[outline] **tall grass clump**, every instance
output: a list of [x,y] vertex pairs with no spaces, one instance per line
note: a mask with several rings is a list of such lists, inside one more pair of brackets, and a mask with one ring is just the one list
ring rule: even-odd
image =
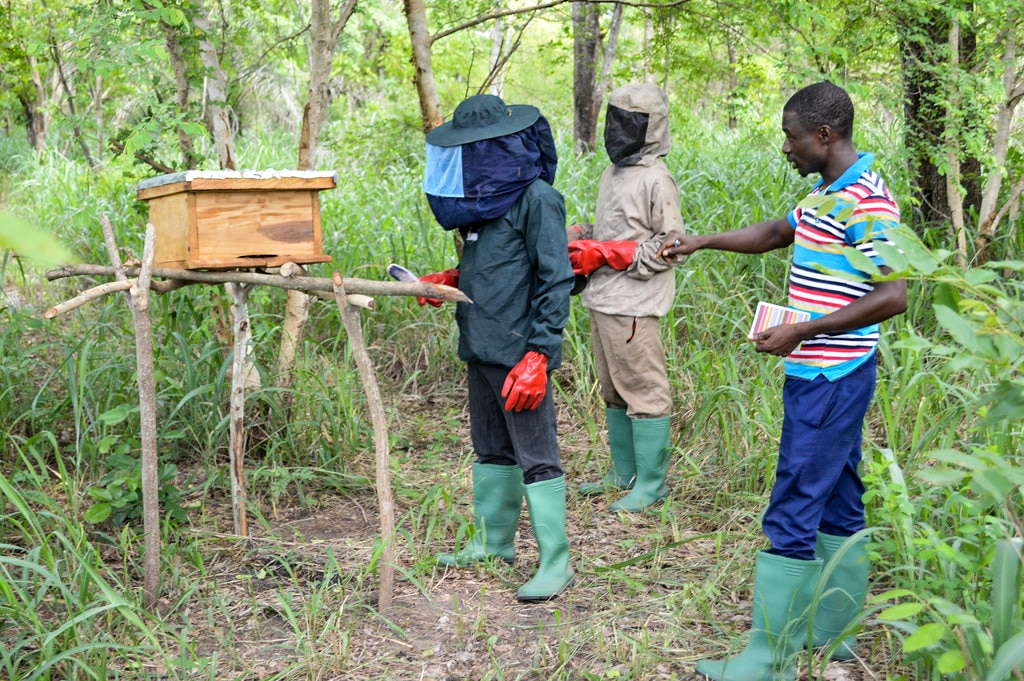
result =
[[[683,428],[681,449],[696,479],[728,478],[730,495],[760,497],[767,490],[781,419],[779,404],[781,373],[778,363],[757,355],[744,339],[758,300],[785,303],[788,252],[751,256],[702,250],[678,267],[676,304],[666,321],[666,347],[670,360],[670,372],[680,404]],[[777,135],[710,128],[686,121],[678,130],[669,162],[679,186],[682,214],[688,230],[696,234],[725,231],[785,215],[811,186],[789,170],[780,154]]]
[[[1024,475],[1020,474],[1024,413],[1024,309],[1020,279],[1002,279],[998,273],[1006,268],[1022,271],[1024,263],[1004,261],[966,270],[949,264],[949,251],[929,251],[915,236],[903,232],[887,259],[931,293],[929,302],[935,316],[934,335],[925,337],[910,329],[887,350],[895,372],[907,385],[903,395],[884,394],[882,414],[903,450],[880,449],[869,462],[869,512],[883,576],[879,581],[891,589],[875,597],[879,620],[890,623],[916,679],[1004,679],[1024,662],[1024,618],[1022,614],[1020,537],[1024,536]],[[899,361],[918,366],[918,374],[900,373]],[[920,419],[915,409],[929,415]]]
[[[125,673],[138,673],[165,657],[140,605],[124,595],[124,587],[87,534],[73,509],[64,509],[58,499],[76,499],[75,483],[57,457],[39,450],[54,447],[54,438],[44,436],[23,440],[13,448],[18,452],[19,471],[10,477],[0,474],[0,499],[6,509],[0,517],[0,672],[8,679],[91,679],[122,678]],[[57,459],[60,478],[53,480],[46,459]]]

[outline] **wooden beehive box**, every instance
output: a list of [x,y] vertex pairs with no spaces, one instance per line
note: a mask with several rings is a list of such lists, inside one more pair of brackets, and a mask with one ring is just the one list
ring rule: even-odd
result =
[[155,228],[155,267],[183,269],[224,269],[279,266],[287,262],[302,264],[328,262],[332,257],[323,254],[319,191],[334,188],[337,182],[335,173],[307,171],[186,171],[148,179],[139,184],[136,197],[148,203],[149,221]]

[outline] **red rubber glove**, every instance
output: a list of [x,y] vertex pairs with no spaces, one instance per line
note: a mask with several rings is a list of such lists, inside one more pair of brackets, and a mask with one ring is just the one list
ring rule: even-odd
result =
[[[459,279],[459,271],[456,267],[442,272],[429,274],[419,277],[419,281],[429,283],[458,287]],[[443,303],[441,299],[422,297],[417,297],[417,301],[419,305],[429,304],[434,307],[440,307]]]
[[616,270],[626,270],[632,262],[634,254],[638,245],[637,241],[612,241],[578,240],[569,243],[568,248],[569,256],[574,274],[588,275],[600,267],[606,265]]
[[511,411],[534,410],[542,401],[546,392],[548,356],[534,351],[528,351],[509,373],[502,388],[501,397],[508,397],[504,410]]

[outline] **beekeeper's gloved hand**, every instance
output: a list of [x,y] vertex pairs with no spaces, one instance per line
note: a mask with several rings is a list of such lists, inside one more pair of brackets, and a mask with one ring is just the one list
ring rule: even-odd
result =
[[638,245],[637,241],[612,241],[578,240],[568,243],[569,256],[574,274],[588,275],[600,267],[606,265],[616,270],[626,270],[632,262],[634,254]]
[[[453,287],[458,287],[459,279],[459,270],[455,267],[442,272],[429,274],[419,277],[419,281],[427,283],[447,285]],[[435,298],[421,297],[417,297],[417,301],[419,305],[429,304],[434,307],[440,307],[444,301]]]
[[534,410],[542,401],[546,393],[548,356],[535,351],[528,351],[524,356],[510,371],[503,385],[501,396],[507,398],[504,410],[511,411]]

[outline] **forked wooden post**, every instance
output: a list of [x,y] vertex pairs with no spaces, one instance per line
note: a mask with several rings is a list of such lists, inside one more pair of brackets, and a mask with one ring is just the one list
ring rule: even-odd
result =
[[232,297],[233,335],[234,344],[233,349],[232,376],[230,399],[229,458],[232,493],[232,506],[235,535],[242,537],[248,537],[246,513],[246,492],[244,475],[245,429],[245,402],[246,382],[249,365],[247,359],[251,330],[247,304],[248,295],[252,287],[251,284],[229,283],[225,285]]
[[382,550],[379,562],[380,588],[378,600],[378,610],[382,612],[390,607],[393,601],[395,557],[394,538],[394,511],[390,477],[389,439],[384,409],[375,375],[362,333],[358,308],[349,303],[341,274],[335,271],[332,278],[334,291],[341,318],[347,333],[367,400],[374,432],[375,448],[375,481],[379,507]]
[[155,229],[148,223],[145,235],[143,259],[137,280],[128,280],[122,263],[111,223],[106,215],[101,215],[101,221],[104,238],[117,280],[129,286],[127,298],[132,315],[136,344],[136,370],[140,404],[141,472],[144,545],[144,599],[148,608],[155,604],[160,579],[161,543],[159,504],[158,458],[156,415],[156,399],[151,317],[149,310],[149,297],[154,256]]

